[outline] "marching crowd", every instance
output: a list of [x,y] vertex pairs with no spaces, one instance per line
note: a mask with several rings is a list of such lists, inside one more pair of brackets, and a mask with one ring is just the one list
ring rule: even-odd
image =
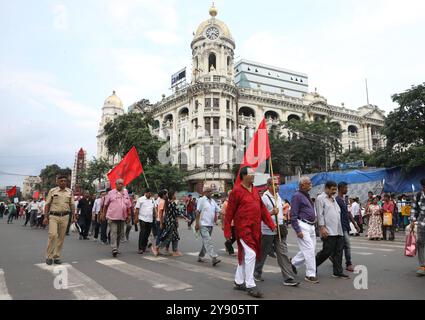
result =
[[[197,262],[204,263],[206,254],[210,257],[212,266],[216,267],[221,261],[212,240],[213,230],[220,219],[226,241],[224,245],[229,256],[235,254],[234,245],[236,241],[238,265],[235,276],[235,290],[245,291],[253,297],[263,297],[255,282],[263,282],[262,273],[266,259],[270,256],[276,258],[281,271],[284,286],[300,286],[296,279],[300,266],[305,265],[305,282],[318,283],[317,268],[328,259],[333,263],[333,278],[349,279],[347,272],[354,272],[350,246],[350,233],[358,236],[366,231],[366,236],[370,241],[395,240],[395,232],[406,227],[417,233],[417,250],[419,262],[417,276],[425,276],[425,179],[421,180],[422,189],[411,202],[403,195],[397,200],[395,195],[384,194],[382,198],[370,192],[363,210],[357,197],[348,198],[349,187],[348,183],[328,181],[322,193],[315,198],[309,196],[313,185],[308,177],[299,178],[299,188],[290,201],[281,199],[277,191],[278,181],[271,178],[267,181],[267,190],[261,193],[253,186],[254,170],[248,166],[240,170],[240,183],[221,200],[221,207],[213,198],[212,188],[204,188],[203,196],[198,199],[189,195],[182,204],[177,201],[177,192],[172,190],[162,190],[155,194],[148,188],[142,197],[135,199],[126,190],[122,179],[115,180],[115,188],[102,191],[95,199],[88,193],[76,201],[71,190],[67,188],[67,176],[58,177],[58,187],[51,189],[45,199],[35,199],[24,205],[14,204],[9,201],[6,205],[0,203],[0,219],[8,212],[8,224],[19,217],[25,218],[24,227],[30,222],[30,228],[48,228],[48,241],[45,260],[48,265],[61,264],[61,252],[65,237],[72,228],[79,232],[79,240],[90,240],[89,236],[100,243],[111,246],[113,258],[119,255],[120,243],[128,241],[132,227],[139,233],[137,253],[142,255],[150,252],[155,256],[161,255],[178,257],[183,255],[179,250],[179,220],[184,219],[189,229],[193,229],[197,237],[203,239]],[[288,252],[287,238],[290,227],[296,233],[299,253],[290,259]],[[322,250],[316,253],[316,243],[318,236],[322,242]]]

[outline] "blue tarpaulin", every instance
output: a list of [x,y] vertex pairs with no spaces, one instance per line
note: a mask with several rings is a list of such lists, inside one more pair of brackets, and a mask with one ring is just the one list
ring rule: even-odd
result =
[[[337,173],[333,172],[321,173],[314,175],[311,179],[313,187],[323,185],[328,181],[332,180],[338,183],[344,181],[349,184],[359,184],[377,181],[384,182],[385,178],[384,192],[393,193],[407,193],[416,192],[422,189],[420,182],[421,179],[425,178],[425,167],[418,167],[408,174],[402,172],[401,168],[397,168],[370,170],[372,171],[366,171],[356,170],[343,173]],[[298,182],[294,182],[289,184],[281,185],[279,191],[281,198],[291,200],[292,196],[298,189]]]

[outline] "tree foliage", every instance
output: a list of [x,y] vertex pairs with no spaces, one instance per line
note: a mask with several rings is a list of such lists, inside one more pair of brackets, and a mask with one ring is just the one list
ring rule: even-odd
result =
[[332,167],[330,161],[331,153],[336,159],[342,152],[342,147],[340,141],[343,131],[340,126],[339,123],[321,120],[312,122],[301,120],[300,121],[292,120],[291,121],[281,122],[281,127],[289,133],[289,139],[283,132],[275,131],[270,134],[269,137],[272,155],[274,171],[281,174],[288,175],[296,173],[296,168],[299,167],[303,173],[312,173],[326,170],[326,158],[328,163],[328,170]]
[[141,161],[144,165],[152,165],[158,162],[158,151],[163,143],[155,136],[151,134],[149,126],[153,124],[152,118],[149,114],[133,113],[129,113],[118,117],[112,122],[107,123],[104,128],[106,136],[106,145],[110,154],[114,155],[118,155],[122,157],[134,146],[136,147]]
[[58,175],[64,175],[68,176],[69,181],[70,180],[72,171],[68,168],[61,168],[56,164],[52,164],[54,165],[47,165],[46,168],[42,169],[40,175],[39,175],[42,181],[40,185],[40,190],[44,193],[48,192],[51,188],[53,188],[57,186],[56,180]]
[[374,153],[371,156],[370,162],[376,166],[382,166],[386,167],[401,166],[407,171],[419,166],[425,166],[425,83],[414,87],[402,93],[393,95],[392,99],[400,106],[390,113],[385,121],[384,127],[381,132],[386,138],[387,143],[385,148]]
[[[177,167],[166,164],[161,164],[158,159],[158,151],[165,142],[160,140],[157,136],[152,135],[149,126],[153,125],[153,119],[150,113],[133,113],[120,116],[105,126],[106,142],[107,147],[110,153],[119,155],[122,157],[135,145],[141,162],[150,188],[156,191],[164,188],[176,190],[181,190],[186,188],[185,178],[186,173]],[[128,186],[129,190],[140,194],[146,187],[145,178],[141,175]]]

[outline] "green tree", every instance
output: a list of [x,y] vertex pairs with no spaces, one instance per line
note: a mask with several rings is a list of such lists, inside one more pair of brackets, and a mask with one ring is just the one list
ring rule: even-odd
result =
[[44,193],[48,192],[51,188],[53,188],[57,186],[56,180],[58,175],[64,175],[68,176],[69,181],[70,180],[72,171],[68,168],[61,168],[56,164],[52,164],[54,165],[47,165],[46,168],[42,169],[40,175],[39,175],[42,181],[40,185],[40,191]]
[[151,165],[157,163],[158,159],[158,150],[164,142],[162,142],[155,136],[151,134],[149,126],[153,124],[152,118],[150,114],[135,113],[131,113],[120,116],[113,121],[106,124],[104,129],[106,136],[106,143],[109,153],[113,155],[118,155],[122,157],[134,146],[136,147],[141,161],[144,165]]
[[292,121],[281,122],[281,128],[287,129],[289,133],[289,138],[284,136],[282,132],[270,134],[269,137],[272,154],[273,166],[275,172],[285,175],[294,174],[296,167],[300,167],[303,173],[312,173],[326,170],[326,164],[328,169],[332,168],[330,161],[331,154],[336,158],[342,153],[342,147],[340,141],[343,131],[340,126],[339,123],[321,120],[312,122],[301,120],[302,121],[290,120]]
[[[105,126],[106,144],[110,153],[116,155],[123,157],[135,145],[140,159],[142,163],[145,175],[151,189],[156,190],[164,189],[162,188],[177,190],[185,189],[187,185],[184,180],[187,173],[174,166],[161,164],[158,159],[158,154],[159,150],[166,141],[162,141],[157,137],[151,134],[150,128],[153,124],[153,119],[150,113],[131,113],[119,117]],[[140,194],[146,187],[145,178],[141,175],[132,182],[128,187],[129,190]]]
[[400,106],[390,113],[385,121],[384,127],[381,132],[386,138],[386,147],[372,154],[370,161],[373,165],[389,167],[396,166],[401,166],[407,171],[419,166],[425,166],[425,82],[408,90],[403,93],[393,95],[392,99]]
[[357,148],[355,149],[349,150],[345,152],[339,157],[339,161],[342,162],[353,162],[363,160],[367,163],[370,156],[371,155],[366,154],[361,148]]

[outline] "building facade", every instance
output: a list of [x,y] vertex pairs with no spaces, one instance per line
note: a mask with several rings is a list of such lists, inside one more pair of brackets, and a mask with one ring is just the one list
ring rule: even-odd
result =
[[23,182],[22,195],[24,199],[31,199],[35,191],[37,191],[42,181],[40,177],[36,176],[26,176]]
[[[199,192],[206,181],[221,191],[226,190],[233,182],[232,164],[243,157],[244,150],[242,146],[248,143],[262,119],[266,118],[269,129],[283,121],[294,119],[313,121],[320,119],[328,119],[339,123],[344,131],[341,141],[344,149],[361,148],[367,153],[383,146],[383,140],[378,133],[384,122],[385,114],[377,106],[367,105],[355,110],[329,104],[325,98],[316,92],[309,93],[307,74],[246,60],[235,63],[234,58],[235,42],[227,25],[216,18],[217,11],[214,6],[209,10],[210,18],[199,25],[191,42],[192,58],[191,82],[179,88],[170,96],[166,97],[151,107],[155,121],[152,132],[167,142],[170,149],[166,156],[166,162],[179,165],[181,169],[187,170],[189,188]],[[141,112],[139,108],[131,108],[132,112]]]

